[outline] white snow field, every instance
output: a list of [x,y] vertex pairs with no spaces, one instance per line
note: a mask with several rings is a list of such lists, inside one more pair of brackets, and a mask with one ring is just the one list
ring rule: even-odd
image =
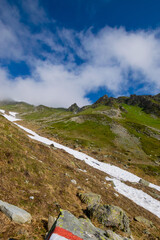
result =
[[[21,120],[16,118],[16,113],[10,112],[12,113],[9,112],[10,115],[5,114],[4,110],[0,110],[4,117],[19,127],[29,134],[28,136],[32,139],[43,143],[49,145],[53,144],[56,148],[65,150],[68,153],[72,155],[77,159],[85,161],[85,163],[111,176],[113,178],[110,178],[106,177],[106,181],[113,181],[115,186],[114,189],[118,192],[134,202],[138,205],[144,208],[160,218],[160,202],[149,195],[145,193],[141,190],[131,187],[120,181],[128,181],[133,183],[134,182],[138,183],[140,179],[139,177],[131,173],[116,166],[109,164],[101,162],[83,153],[64,146],[48,139],[37,134],[33,131],[18,124],[16,121],[20,121]],[[150,187],[160,191],[160,186],[155,185],[151,183],[150,182],[149,187]]]

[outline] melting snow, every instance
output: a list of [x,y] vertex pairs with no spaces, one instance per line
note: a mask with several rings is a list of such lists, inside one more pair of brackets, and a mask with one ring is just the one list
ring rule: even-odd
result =
[[0,110],[0,111],[3,115],[5,112],[4,110]]
[[[107,177],[106,180],[110,180],[113,181],[115,190],[121,194],[135,202],[138,205],[146,209],[154,214],[160,218],[160,202],[149,195],[145,193],[141,190],[131,187],[121,182],[122,181],[136,182],[138,183],[140,179],[139,177],[131,173],[116,166],[109,164],[101,162],[83,153],[64,146],[48,139],[37,134],[33,131],[20,125],[16,123],[13,124],[15,124],[20,128],[30,134],[28,135],[31,139],[36,140],[45,144],[49,145],[54,144],[55,147],[61,149],[65,150],[68,153],[72,155],[77,159],[85,161],[85,163],[111,176],[114,179],[111,179]],[[4,116],[6,118],[11,122],[15,122],[20,120],[15,117],[16,113],[12,112],[10,113],[11,115],[4,114],[5,112],[4,110],[0,110],[0,111]],[[160,186],[155,185],[151,183],[149,185],[150,187],[160,191]]]
[[15,112],[9,112],[9,113],[11,116],[16,117],[17,113]]
[[145,193],[141,190],[139,190],[135,188],[129,186],[124,183],[123,183],[117,179],[112,179],[113,182],[115,186],[114,189],[121,194],[133,201],[138,205],[146,209],[154,214],[160,218],[160,202],[149,195]]
[[4,114],[4,117],[10,121],[12,122],[21,120],[22,119],[18,119],[11,115]]

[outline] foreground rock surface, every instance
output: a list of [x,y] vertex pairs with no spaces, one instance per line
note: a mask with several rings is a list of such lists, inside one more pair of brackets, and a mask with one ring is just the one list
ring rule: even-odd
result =
[[121,237],[121,236],[116,234],[110,230],[106,231],[100,229],[95,227],[90,221],[89,219],[84,219],[82,218],[78,219],[73,215],[69,212],[61,209],[61,213],[52,227],[46,238],[46,240],[52,240],[56,239],[57,240],[66,239],[91,240],[89,239],[98,240],[129,240],[131,239]]
[[0,210],[13,221],[20,224],[29,223],[30,223],[32,218],[30,214],[24,210],[13,205],[7,203],[0,200]]

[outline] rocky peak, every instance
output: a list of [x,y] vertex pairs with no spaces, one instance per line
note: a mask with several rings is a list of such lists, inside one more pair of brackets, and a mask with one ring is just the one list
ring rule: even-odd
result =
[[97,100],[92,106],[95,107],[100,104],[109,106],[113,107],[115,103],[121,104],[124,103],[129,105],[138,106],[142,108],[146,113],[155,114],[155,115],[160,116],[160,94],[154,95],[156,96],[146,95],[140,95],[132,94],[134,95],[130,95],[130,97],[120,97],[116,98],[110,97],[110,98],[106,95],[105,95]]
[[113,105],[115,101],[116,100],[112,97],[108,97],[107,95],[105,95],[103,96],[96,101],[93,105],[95,106],[101,104],[109,106],[113,106]]
[[72,104],[68,109],[68,111],[75,112],[73,113],[78,113],[80,109],[76,103]]

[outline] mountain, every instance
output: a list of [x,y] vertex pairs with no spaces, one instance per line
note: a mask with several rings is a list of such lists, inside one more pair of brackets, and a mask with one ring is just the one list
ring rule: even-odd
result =
[[131,95],[130,97],[120,97],[116,99],[117,98],[110,97],[110,98],[106,95],[105,95],[96,101],[93,105],[94,106],[103,105],[101,104],[108,106],[114,106],[117,104],[125,104],[135,106],[137,106],[143,109],[144,112],[157,115],[158,116],[160,116],[160,94],[158,94],[154,96],[148,95],[143,95],[139,96],[135,95]]
[[[132,95],[128,97],[110,98],[106,95],[97,100],[94,104],[80,108],[74,103],[69,109],[57,108],[51,108],[41,105],[36,107],[23,102],[0,102],[0,109],[4,109],[7,114],[11,111],[18,112],[18,118],[23,119],[18,123],[34,131],[40,135],[92,157],[98,160],[96,169],[89,165],[84,161],[77,160],[74,156],[61,149],[54,146],[54,144],[47,145],[32,139],[27,136],[26,132],[0,115],[0,170],[1,174],[0,199],[4,201],[22,208],[31,213],[33,219],[31,224],[25,224],[22,226],[10,221],[4,214],[0,212],[1,219],[0,228],[0,239],[43,239],[47,231],[46,226],[49,214],[57,218],[60,208],[69,211],[77,217],[82,216],[86,218],[86,203],[82,203],[78,197],[79,191],[84,192],[91,192],[101,196],[103,204],[112,204],[121,208],[126,212],[129,218],[131,231],[134,239],[160,239],[160,220],[156,215],[123,195],[116,192],[116,181],[104,181],[107,175],[105,171],[100,171],[98,164],[112,164],[126,171],[134,174],[143,179],[156,185],[160,185],[160,117],[159,113],[160,99],[160,94],[153,96],[140,96]],[[160,201],[160,195],[159,191],[145,184],[127,181],[128,186],[141,190],[156,200]],[[136,216],[141,216],[153,223],[153,227],[150,227],[141,222],[135,220]],[[96,227],[105,228],[102,224],[98,223],[96,219],[92,220]],[[123,236],[123,231],[110,227],[110,228]]]

